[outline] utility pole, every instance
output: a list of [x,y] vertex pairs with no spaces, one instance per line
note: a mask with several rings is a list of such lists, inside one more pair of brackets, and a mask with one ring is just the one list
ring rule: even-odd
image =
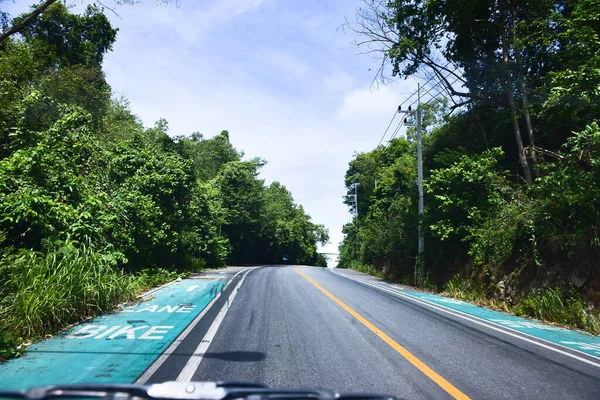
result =
[[358,198],[357,194],[358,186],[361,184],[357,182],[355,182],[354,187],[355,192],[354,197],[354,201],[356,210],[356,214],[358,218],[359,213],[358,208]]
[[410,106],[408,107],[408,111],[402,111],[400,105],[398,108],[398,113],[414,115],[416,119],[416,124],[408,123],[407,119],[405,119],[405,126],[416,126],[417,130],[417,168],[418,176],[417,180],[418,196],[418,253],[417,262],[415,266],[415,284],[417,279],[417,268],[418,270],[421,283],[425,281],[424,254],[424,241],[423,218],[424,207],[423,184],[423,173],[422,150],[422,113],[420,99],[420,84],[419,82],[417,93],[418,95],[416,112],[413,112]]
[[418,237],[418,264],[421,283],[423,283],[425,279],[424,256],[424,242],[423,219],[424,206],[423,187],[423,172],[422,149],[422,120],[420,98],[420,82],[418,85],[418,102],[416,116],[417,114],[417,151],[418,173]]

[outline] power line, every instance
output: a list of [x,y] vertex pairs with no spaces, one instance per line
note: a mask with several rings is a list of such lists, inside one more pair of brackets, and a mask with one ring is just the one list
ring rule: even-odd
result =
[[[432,95],[430,99],[426,101],[429,101],[441,94],[442,92],[446,91],[446,92],[448,91],[448,87],[445,86],[447,85],[443,85],[441,89],[434,95]],[[462,78],[458,77],[451,82],[450,81],[450,86],[454,85],[457,82]],[[444,98],[446,98],[447,100],[447,98],[444,94]],[[452,94],[449,95],[452,96]]]
[[[400,107],[410,100],[410,99],[416,95],[417,95],[418,91],[415,91],[398,106]],[[434,73],[423,85],[424,88],[430,81],[434,79],[436,75]],[[449,62],[448,62],[443,68],[444,68],[451,63]],[[415,102],[411,103],[414,104],[414,103]]]
[[[431,93],[431,91],[435,90],[436,88],[442,84],[442,82],[439,82],[434,85],[421,96],[424,96]],[[458,80],[462,78],[458,77],[455,80],[449,84],[452,85],[458,81]],[[431,96],[428,100],[428,101],[423,103],[423,104],[426,103],[435,97],[435,96]],[[442,92],[444,89],[443,87],[442,90],[438,91],[436,95],[436,96]],[[409,105],[410,106],[411,106],[418,102],[415,100],[414,102]],[[452,74],[447,74],[449,75],[445,77],[446,79]]]
[[384,133],[377,146],[375,147],[379,147],[383,141],[387,133],[395,118],[397,114],[395,110],[393,116]]
[[[442,93],[443,92],[447,90],[447,86],[443,86],[436,94],[431,96],[427,101],[428,102],[432,100]],[[460,78],[457,78],[452,82],[449,84],[452,85],[457,82]],[[447,99],[447,98],[444,94],[443,97]]]
[[[379,147],[384,140],[396,116],[396,111],[394,114],[388,125],[377,146],[375,147]],[[416,90],[397,107],[401,107],[409,101],[413,97],[417,94]],[[423,88],[436,77],[435,73],[423,84]],[[393,136],[388,140],[388,144],[396,135],[401,126],[401,123],[395,130]],[[446,68],[451,62],[447,62],[442,68]],[[446,78],[452,74],[450,73]],[[440,83],[438,82],[434,87]],[[411,105],[415,103],[413,102]]]
[[[444,86],[445,91],[446,91],[450,98],[449,100],[450,100],[455,104],[457,103],[454,101],[452,93],[450,89],[446,86]],[[440,83],[442,83],[442,82],[441,78],[438,77],[437,81]],[[450,83],[450,86],[452,86],[456,80],[452,83]],[[445,95],[444,96],[446,99]]]
[[[404,102],[400,104],[400,106],[404,105],[406,102],[416,95],[417,95],[418,91],[414,91],[408,98],[406,98]],[[426,87],[427,84],[436,77],[436,76],[435,72],[423,85],[423,87]],[[446,68],[449,64],[450,66],[450,64],[449,60],[442,68]]]
[[[394,132],[394,133],[390,139],[389,139],[388,143],[395,138],[398,133],[404,122],[404,120],[402,120],[397,127]],[[442,83],[438,81],[438,82],[429,89],[424,95],[426,95],[432,93],[430,92],[434,90]],[[415,100],[414,102],[409,105],[410,108],[413,105],[419,101]],[[440,93],[443,91],[443,87],[442,90],[438,91],[436,95],[436,96]],[[407,98],[400,106],[400,107],[407,102]],[[458,78],[451,83],[452,84],[453,84],[460,78]],[[415,94],[418,92],[414,92],[409,98],[409,99]],[[426,84],[431,81],[433,77],[426,82]],[[428,101],[432,99],[434,96],[432,96]],[[451,74],[444,78],[446,78],[447,79]],[[426,103],[421,103],[424,104]]]
[[[398,124],[393,134],[388,141],[389,144],[394,138],[395,138],[404,124],[404,119],[402,119]],[[405,105],[406,101],[399,105],[400,108],[404,103]],[[413,101],[410,106],[411,106],[415,103]]]
[[401,128],[404,124],[404,120],[401,120],[397,126],[392,137],[388,140],[388,144],[395,138]]
[[[380,141],[377,146],[378,147],[383,141],[391,125],[395,118],[397,113],[395,111],[393,116],[384,133]],[[416,91],[404,100],[405,101],[398,106],[401,107],[416,94],[418,93]],[[427,85],[429,82],[435,78],[435,75],[432,75],[423,86]],[[396,133],[399,128],[400,127],[396,127]],[[450,64],[448,62],[446,65]],[[394,138],[390,139],[391,140]]]
[[[421,104],[425,104],[440,95],[444,90],[449,90],[444,86],[444,82],[438,79],[435,84],[430,87],[422,96],[430,95],[430,98],[425,102],[421,102]],[[400,130],[404,125],[404,120],[401,120],[398,124],[394,130],[392,135],[387,142],[390,143],[398,134]],[[395,112],[379,142],[377,146],[378,148],[385,138],[392,124],[395,119],[397,111]],[[418,91],[415,91],[400,104],[399,107],[400,108],[404,105],[413,97],[418,94]],[[424,87],[438,75],[433,74],[423,85]],[[445,76],[443,76],[446,80],[454,74],[455,74],[455,70],[454,72],[450,72]],[[460,77],[456,77],[450,84],[450,87],[460,79]],[[434,96],[430,93],[440,87],[442,85],[442,89],[437,91]],[[408,105],[411,107],[419,101],[417,99]],[[443,68],[450,64],[449,61]],[[446,95],[442,97],[447,98]]]
[[[431,95],[429,99],[425,102],[420,103],[423,105],[428,103],[435,98],[445,90],[444,86],[442,89],[438,91],[435,95]],[[404,122],[404,120],[403,119],[394,132],[392,136],[388,141],[389,144],[396,136]],[[439,83],[430,88],[430,90],[425,94],[429,93],[442,83]],[[453,84],[461,78],[457,78],[451,83],[451,85]],[[416,101],[408,105],[411,106],[418,102]],[[446,98],[445,95],[444,98]]]
[[[441,85],[443,85],[443,82],[438,82],[427,90],[423,95],[430,95],[429,99],[425,102],[422,102],[421,105],[429,103],[430,101],[434,99],[442,93],[447,88],[443,87],[434,94],[432,96],[431,92],[433,91]],[[398,125],[394,131],[394,133],[388,141],[389,144],[395,138],[404,123],[403,119]],[[455,84],[461,78],[457,76],[457,78],[449,84],[451,85]],[[416,100],[409,104],[409,107],[412,107],[418,101]],[[448,74],[445,78],[447,79],[452,74]],[[407,102],[405,100],[400,106],[401,106]],[[432,80],[430,79],[428,82]]]
[[[395,110],[394,115],[384,133],[377,146],[378,147],[383,141],[389,129],[397,114]],[[395,138],[396,135],[403,124],[403,120],[401,120],[401,121],[397,126],[392,136],[388,141],[388,143]],[[415,92],[412,94],[402,103],[398,106],[399,108],[406,103],[409,99],[413,97],[417,92]],[[431,81],[434,77],[433,75],[425,84],[425,85]],[[413,101],[413,103],[411,105],[415,103]]]

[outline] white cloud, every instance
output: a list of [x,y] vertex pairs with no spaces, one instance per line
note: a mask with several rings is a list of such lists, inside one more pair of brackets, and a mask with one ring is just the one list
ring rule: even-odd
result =
[[255,9],[259,8],[267,0],[218,0],[211,3],[207,9],[205,15],[205,19],[211,21],[219,21],[226,20],[234,16],[238,16]]
[[397,87],[380,85],[376,88],[365,87],[346,93],[341,104],[338,108],[336,113],[336,117],[341,120],[362,120],[366,118],[379,117],[391,117],[393,111],[406,97],[403,93],[408,85],[404,86],[402,91]]
[[272,0],[215,0],[211,2],[204,2],[200,3],[203,7],[190,7],[187,2],[182,2],[180,7],[155,7],[152,14],[154,22],[168,29],[172,29],[177,33],[178,39],[183,40],[189,43],[196,43],[202,40],[210,39],[210,31],[216,28],[234,20],[245,14],[256,10],[266,2]]
[[260,63],[265,65],[273,74],[278,74],[285,79],[303,79],[307,78],[307,75],[313,71],[313,67],[299,57],[288,51],[282,50],[264,49],[255,56],[255,60]]
[[350,88],[354,87],[355,78],[349,74],[344,72],[343,72],[325,77],[322,84],[324,89],[329,91],[342,92]]
[[275,180],[282,182],[317,223],[323,223],[330,230],[331,242],[325,249],[335,253],[342,238],[341,228],[348,220],[348,213],[341,197],[344,193],[344,174],[355,151],[369,151],[376,146],[396,107],[414,87],[412,83],[403,81],[371,91],[369,87],[376,67],[366,56],[357,56],[351,38],[336,30],[346,16],[350,16],[361,0],[339,0],[324,2],[277,2],[273,0],[217,0],[209,3],[181,0],[179,8],[157,6],[155,2],[147,0],[145,4],[119,8],[120,19],[112,15],[111,19],[120,29],[113,51],[106,56],[104,68],[114,92],[129,98],[134,112],[149,126],[162,116],[169,121],[172,134],[188,134],[198,130],[208,137],[228,128],[234,146],[245,151],[247,157],[261,156],[269,161],[260,174],[268,182]]

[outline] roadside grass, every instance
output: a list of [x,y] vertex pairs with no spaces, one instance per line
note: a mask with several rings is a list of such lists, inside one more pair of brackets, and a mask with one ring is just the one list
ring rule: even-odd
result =
[[353,262],[349,269],[351,269],[371,275],[381,279],[386,279],[385,274],[381,271],[376,270],[374,267],[367,265],[362,264],[357,262]]
[[584,330],[594,334],[600,334],[600,310],[587,309],[576,290],[572,287],[567,297],[559,288],[533,289],[529,292],[516,297],[513,304],[497,299],[489,286],[475,285],[471,281],[462,279],[457,275],[447,282],[440,294],[494,309],[512,313],[518,316],[535,318],[539,320],[560,325],[566,327]]
[[475,304],[479,306],[486,307],[505,312],[511,312],[511,305],[505,301],[495,298],[492,290],[484,285],[475,285],[471,280],[463,280],[457,275],[445,284],[442,290],[436,290],[436,293]]
[[69,325],[104,313],[113,309],[117,304],[135,299],[137,295],[147,289],[171,281],[184,274],[157,268],[146,269],[134,274],[129,274],[118,268],[124,259],[114,254],[99,252],[91,246],[67,240],[43,254],[29,250],[24,250],[15,255],[5,255],[0,261],[0,361],[20,356],[25,351],[23,344],[57,333]]
[[527,295],[520,298],[516,305],[512,310],[516,315],[533,317],[541,320],[553,322],[563,325],[574,327],[591,332],[591,333],[600,334],[600,311],[596,310],[586,310],[579,294],[572,288],[568,296],[566,296],[558,289],[531,290]]
[[573,288],[567,297],[557,288],[532,289],[529,293],[520,295],[515,298],[514,304],[495,298],[493,290],[483,285],[474,285],[470,280],[462,280],[456,275],[444,287],[440,294],[486,307],[515,314],[516,316],[535,318],[542,321],[559,325],[568,328],[574,328],[583,330],[593,334],[600,334],[600,311],[585,308],[580,296]]
[[[163,269],[164,268],[152,268],[142,269],[139,273],[134,276],[138,286],[137,289],[138,292],[167,283],[180,277],[182,278],[187,277],[192,274],[188,272],[179,273],[180,272]],[[197,269],[193,272],[199,272]]]

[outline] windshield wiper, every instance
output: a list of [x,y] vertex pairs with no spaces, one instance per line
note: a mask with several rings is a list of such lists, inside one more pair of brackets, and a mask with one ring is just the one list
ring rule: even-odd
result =
[[188,383],[176,382],[166,382],[161,384],[145,385],[123,384],[85,384],[44,386],[18,391],[0,391],[0,398],[35,400],[62,398],[92,399],[99,398],[114,400],[134,400],[138,399],[159,400],[233,400],[238,399],[261,400],[392,400],[397,400],[392,396],[385,396],[366,394],[359,394],[341,395],[334,392],[316,389],[300,389],[270,388],[264,385],[233,382],[228,383],[218,382],[192,382]]

